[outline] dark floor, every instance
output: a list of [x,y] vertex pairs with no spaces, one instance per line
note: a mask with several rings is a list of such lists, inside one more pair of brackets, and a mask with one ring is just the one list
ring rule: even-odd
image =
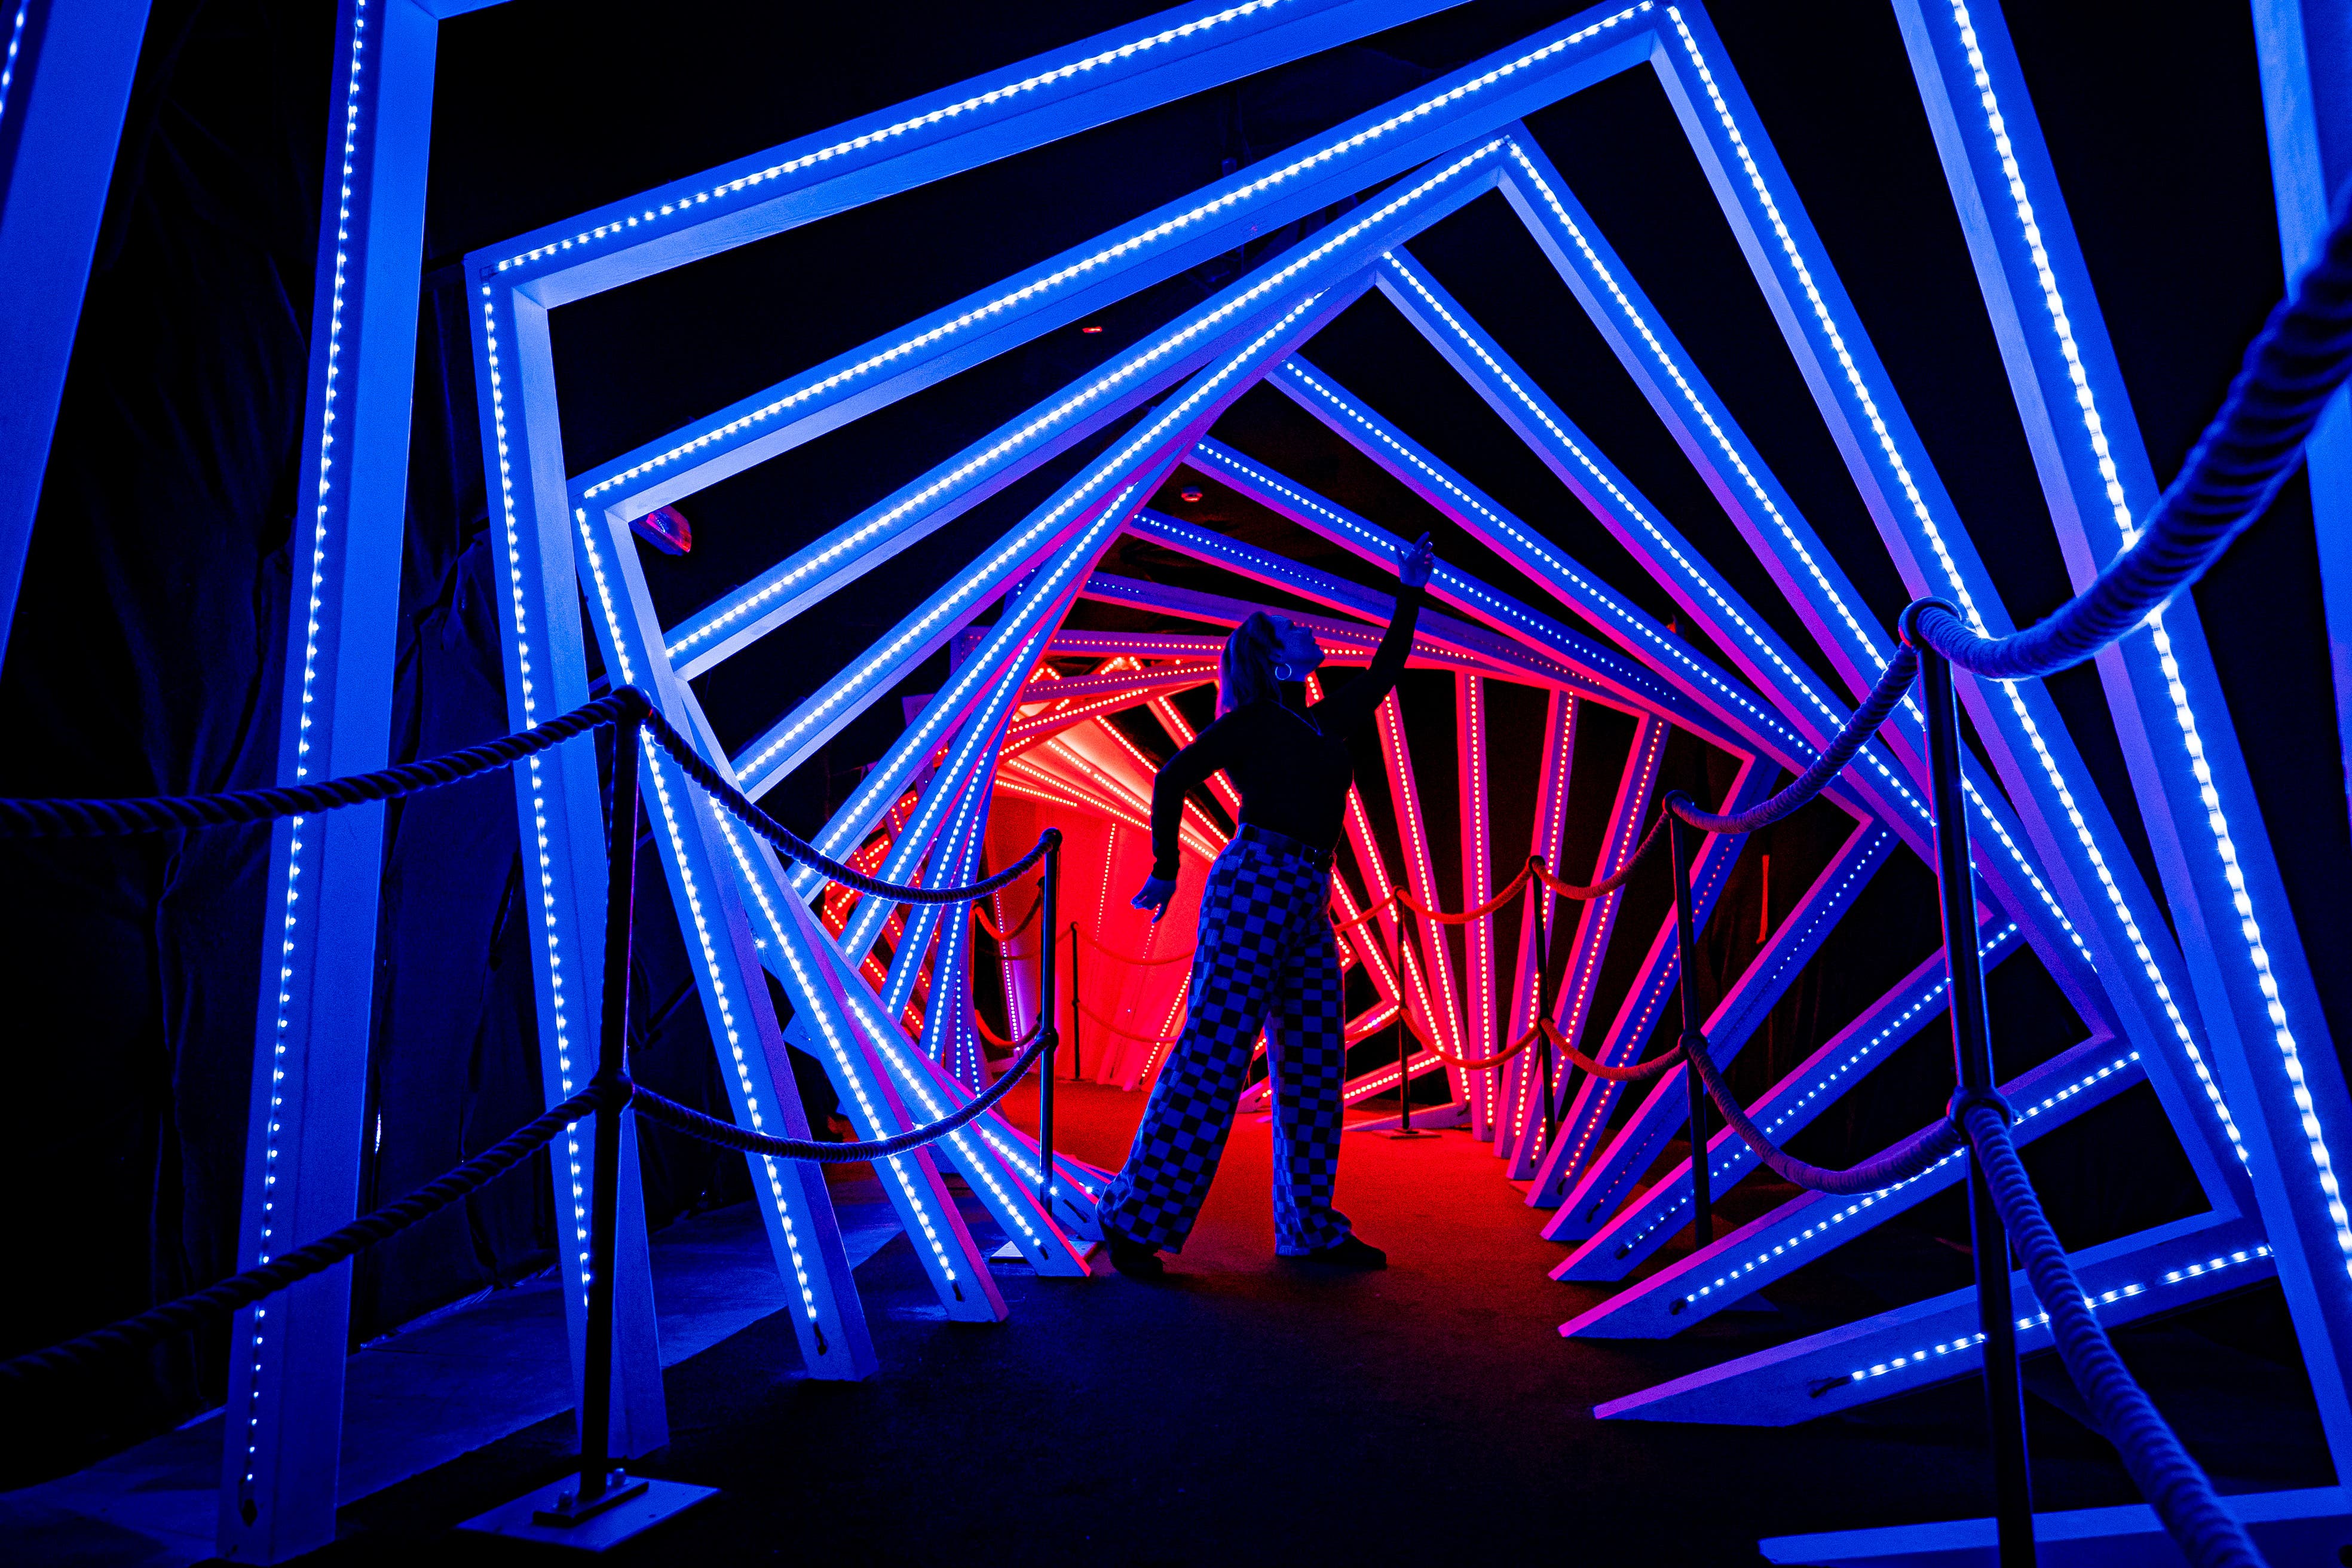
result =
[[[1441,1561],[1753,1565],[1758,1536],[1983,1513],[1974,1385],[1961,1384],[1794,1429],[1769,1430],[1594,1422],[1593,1405],[1811,1326],[1768,1316],[1726,1319],[1668,1344],[1563,1342],[1555,1326],[1604,1291],[1546,1279],[1558,1257],[1487,1151],[1459,1131],[1407,1142],[1365,1133],[1347,1139],[1339,1201],[1393,1262],[1386,1273],[1327,1278],[1272,1258],[1266,1126],[1244,1117],[1192,1243],[1157,1288],[1118,1278],[1041,1281],[1018,1265],[1001,1273],[1012,1318],[994,1327],[945,1322],[903,1237],[857,1269],[883,1371],[863,1385],[805,1381],[786,1321],[772,1316],[668,1371],[674,1444],[639,1470],[720,1487],[721,1495],[610,1554],[614,1564],[744,1562],[1198,1563]],[[2330,1479],[2297,1373],[2157,1324],[2125,1347],[2226,1490],[2323,1484]],[[345,1510],[346,1540],[310,1561],[339,1564],[548,1563],[554,1549],[446,1533],[446,1527],[556,1476],[567,1456],[572,1423],[555,1417]],[[2137,1500],[2110,1452],[2056,1407],[2033,1400],[2038,1504],[2059,1509]],[[1060,1094],[1062,1143],[1105,1166],[1118,1163],[1143,1097],[1076,1085]]]

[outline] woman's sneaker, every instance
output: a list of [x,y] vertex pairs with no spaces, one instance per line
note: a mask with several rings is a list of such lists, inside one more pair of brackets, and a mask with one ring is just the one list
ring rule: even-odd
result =
[[1301,1261],[1336,1268],[1362,1270],[1384,1269],[1387,1266],[1386,1253],[1351,1234],[1339,1242],[1304,1254]]
[[1111,1226],[1104,1226],[1101,1232],[1114,1268],[1123,1275],[1135,1279],[1156,1280],[1164,1276],[1164,1264],[1157,1248],[1129,1237]]

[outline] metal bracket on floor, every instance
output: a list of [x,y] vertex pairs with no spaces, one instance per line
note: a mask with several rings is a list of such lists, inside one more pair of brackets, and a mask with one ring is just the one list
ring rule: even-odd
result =
[[615,1468],[599,1496],[581,1503],[576,1474],[518,1498],[463,1523],[463,1530],[567,1546],[598,1553],[631,1539],[717,1493],[717,1488],[630,1476]]

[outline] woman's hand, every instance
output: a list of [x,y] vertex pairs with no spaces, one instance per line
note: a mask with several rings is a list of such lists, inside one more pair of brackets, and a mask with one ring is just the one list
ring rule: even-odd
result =
[[1160,921],[1175,893],[1176,886],[1174,880],[1156,876],[1150,877],[1131,900],[1131,908],[1150,910],[1155,926]]
[[1430,577],[1433,562],[1433,546],[1431,534],[1424,532],[1406,552],[1399,569],[1400,581],[1405,586],[1417,589],[1425,586]]

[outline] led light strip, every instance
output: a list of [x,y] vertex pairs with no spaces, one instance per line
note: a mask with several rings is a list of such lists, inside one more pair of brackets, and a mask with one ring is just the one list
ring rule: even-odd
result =
[[[504,404],[497,302],[491,286],[482,285],[483,343],[490,396],[500,496],[505,559],[515,637],[516,683],[524,730],[539,722],[530,643],[521,526],[517,514],[512,462]],[[547,786],[540,755],[525,759],[530,782],[540,895],[540,922],[547,947],[551,1018],[555,1039],[559,1085],[565,1099],[574,1091],[568,1015],[565,1009],[552,858],[549,836]],[[589,1248],[588,1224],[580,1135],[574,1127],[563,1133],[570,1179],[573,1238],[582,1276],[583,1304]]]
[[[1124,258],[1148,248],[1358,150],[1652,9],[1652,0],[1642,3],[1538,47],[1496,68],[1435,94],[1376,124],[1334,139],[1319,148],[1175,216],[1138,229],[1077,260],[1068,262],[855,363],[595,482],[583,493],[590,500],[727,439],[978,324],[986,322]],[[1213,312],[1213,320],[1223,320],[1261,293],[1287,281],[1287,269]],[[1206,327],[1198,321],[1182,335],[1185,339]],[[1159,357],[1172,340],[1165,340],[1150,354]]]
[[[2178,1286],[2213,1273],[2270,1258],[2273,1250],[2266,1243],[2168,1270],[2154,1285],[2134,1282],[2087,1298],[2094,1309],[2143,1294],[2158,1287]],[[1957,1352],[1972,1350],[1982,1343],[1987,1336],[1978,1331],[1851,1373],[1843,1382],[1854,1384]],[[2014,1326],[2022,1333],[2048,1327],[2051,1317],[2045,1311],[2017,1319]]]
[[[1743,1015],[1758,1012],[1756,1004],[1748,1000],[1751,985],[1765,991],[1793,966],[1800,969],[1818,952],[1818,943],[1806,939],[1825,923],[1834,924],[1848,911],[1843,897],[1857,882],[1874,875],[1881,863],[1871,839],[1890,831],[1874,824],[1859,831],[1856,841],[1840,849],[1840,859],[1852,856],[1832,887],[1809,890],[1798,919],[1786,921],[1771,941],[1772,962],[1769,970],[1759,976],[1752,967],[1734,983],[1738,990],[1721,1005],[1727,1013],[1735,1005]],[[1668,1070],[1612,1142],[1581,1195],[1588,1207],[1612,1205],[1616,1194],[1652,1166],[1656,1144],[1670,1136],[1686,1094],[1682,1077],[1688,1068],[1679,1065]],[[1729,1042],[1708,1036],[1716,1063],[1724,1067],[1753,1037],[1760,1018],[1747,1024]],[[1660,1121],[1650,1121],[1654,1109],[1673,1113]],[[1761,1010],[1769,1016],[1769,1003]]]
[[1354,404],[1295,357],[1276,368],[1280,383],[1304,390],[1309,407],[1320,405],[1432,487],[1445,493],[1466,514],[1475,514],[1511,543],[1516,556],[1573,589],[1578,608],[1597,621],[1615,625],[1627,638],[1639,644],[1656,665],[1679,670],[1690,683],[1708,689],[1721,704],[1738,712],[1758,734],[1770,737],[1787,756],[1802,758],[1814,749],[1772,709],[1708,665],[1596,580],[1587,576],[1524,524],[1485,501],[1446,468]]
[[[1406,282],[1406,287],[1419,296],[1425,305],[1464,345],[1488,367],[1490,372],[1528,409],[1528,414],[1544,426],[1585,471],[1616,501],[1616,505],[1655,541],[1659,547],[1675,560],[1703,594],[1717,600],[1736,625],[1759,650],[1759,654],[1779,668],[1799,691],[1822,711],[1832,730],[1844,723],[1844,713],[1821,696],[1803,675],[1748,619],[1727,595],[1698,570],[1675,542],[1670,540],[1655,521],[1633,503],[1632,499],[1595,463],[1595,459],[1564,430],[1547,409],[1491,353],[1467,326],[1433,289],[1390,252],[1382,260],[1390,262],[1390,269]],[[1294,372],[1294,378],[1302,385],[1322,394],[1328,404],[1355,416],[1355,423],[1370,437],[1397,454],[1402,461],[1409,463],[1458,499],[1465,505],[1486,518],[1524,549],[1535,542],[1530,533],[1521,529],[1494,506],[1484,503],[1464,484],[1457,482],[1424,456],[1383,430],[1369,415],[1351,409],[1334,388],[1323,388],[1310,373],[1292,364],[1286,372]],[[1992,808],[1974,785],[1968,785],[1969,793],[1985,823],[2009,851],[2018,871],[2032,888],[2051,913],[2051,920],[2054,920],[2077,949],[2082,961],[2095,971],[2095,963],[2091,957],[2091,951],[2074,928],[2058,901],[2042,878],[2001,822],[1992,812]],[[1661,647],[1673,647],[1673,643],[1654,628],[1644,625],[1640,617],[1605,596],[1604,590],[1597,590],[1597,585],[1589,585],[1545,545],[1536,545],[1533,560],[1538,560],[1589,593],[1596,593],[1621,625]],[[1927,823],[1927,808],[1913,794],[1905,777],[1887,765],[1877,749],[1865,746],[1861,755],[1882,778],[1919,823]],[[1688,669],[1702,673],[1717,691],[1737,691],[1717,677],[1689,656],[1683,654],[1679,658]],[[1779,721],[1777,711],[1766,727],[1785,732],[1785,726]],[[1812,748],[1801,743],[1796,754],[1802,754]],[[1518,163],[1527,163],[1527,153],[1517,151]],[[1738,693],[1738,700],[1752,710],[1752,705],[1745,702],[1745,693]],[[1483,594],[1486,599],[1498,599],[1498,595],[1491,595],[1491,589]],[[1788,526],[1783,519],[1783,528]],[[1490,609],[1500,609],[1499,605]]]
[[1139,1083],[1149,1083],[1161,1054],[1171,1042],[1164,1037],[1173,1033],[1176,1020],[1187,1002],[1191,976],[1188,973],[1180,979],[1177,989],[1164,1016],[1154,1034],[1162,1037],[1155,1040],[1143,1066],[1138,1075]]
[[[988,743],[956,800],[954,815],[932,853],[925,885],[936,888],[952,884],[977,862],[986,811],[1001,758],[1003,710],[992,706],[968,722],[982,725]],[[893,1007],[903,1004],[905,986],[911,984],[922,947],[929,944],[934,929],[941,931],[937,955],[954,976],[965,973],[961,954],[971,930],[961,908],[950,921],[946,905],[917,905],[912,924],[916,932],[903,983],[895,965],[885,1002]],[[967,1014],[960,1016],[951,1008],[941,1014],[944,1034],[925,1036],[926,1054],[935,1060],[944,1059],[951,1045],[976,1055]],[[1004,672],[1016,678],[1036,668],[1050,629],[1042,626],[1019,647]],[[859,931],[855,926],[844,943],[858,941]],[[1013,682],[1001,682],[1000,692]]]
[[[885,668],[895,669],[908,648],[934,632],[966,602],[976,605],[982,578],[992,586],[1033,554],[1038,544],[1122,465],[1160,441],[1177,420],[1320,297],[1320,289],[1297,305],[1208,382],[1158,416],[1113,458],[1099,465],[1057,503],[1018,531],[981,573],[969,577],[805,715],[738,766],[739,775],[752,778],[809,728],[865,690]],[[1308,268],[1499,152],[1501,142],[1486,142],[1382,203],[1379,207],[1316,245],[1163,341],[1150,353],[1156,354],[1201,332],[1294,279]],[[838,853],[839,824],[861,819],[870,808],[867,796],[877,776],[898,770],[877,769],[819,845],[828,853]],[[1003,654],[993,637],[954,689],[966,695],[978,670]],[[944,694],[931,705],[940,714],[964,700],[963,694],[950,700]],[[935,730],[937,714],[927,712],[925,724]],[[795,873],[794,887],[803,889],[808,879]],[[1125,492],[1110,510],[1125,506]],[[1099,521],[1084,535],[1092,538]]]
[[[2147,617],[2173,712],[2194,777],[2277,1049],[2292,1089],[2318,1184],[2326,1201],[2344,1266],[2352,1275],[2352,1222],[2305,1080],[2299,1047],[2285,1014],[2271,959],[2253,910],[2234,843],[2161,610]],[[2067,365],[2084,434],[2093,453],[2123,548],[2129,549],[2140,537],[2097,406],[1972,22],[1963,0],[1953,0],[1953,16],[2012,201],[2012,210],[2032,260],[2046,312]],[[2222,1096],[2159,982],[2160,994],[2242,1162],[2249,1158]]]
[[[866,1138],[887,1136],[890,1125],[878,1112],[818,989],[821,981],[804,966],[797,944],[788,938],[763,887],[747,877],[776,937],[775,949],[792,968],[798,994],[810,999],[809,1014],[858,1102]],[[906,1164],[906,1156],[896,1155],[886,1158],[892,1180],[913,1214],[943,1278],[952,1287],[959,1282],[953,1260],[920,1191],[920,1183]],[[720,998],[722,1020],[755,1131],[760,1127],[760,1110],[742,1065],[743,1058],[689,868],[685,865],[680,843],[683,880],[713,984]],[[810,1293],[773,1158],[763,1157],[801,1279],[803,1299],[811,1321],[816,1321],[815,1304]],[[678,829],[666,785],[657,771],[655,775],[674,842],[678,842]],[[719,814],[715,815],[740,865],[744,855],[733,826]]]
[[0,58],[0,123],[4,123],[11,87],[22,43],[27,26],[31,0],[19,0],[11,26],[9,39],[4,58]]
[[[997,548],[946,594],[901,624],[880,648],[813,705],[804,703],[788,721],[732,766],[759,794],[801,760],[786,754],[824,723],[853,711],[884,677],[895,677],[914,650],[950,634],[961,618],[981,609],[990,595],[1016,574],[1059,524],[1064,513],[1034,520],[1005,537]],[[934,735],[957,698],[933,700],[919,727]],[[978,660],[968,660],[956,689],[966,694],[977,678]],[[1112,504],[1123,504],[1129,494],[1124,491]]]
[[[349,260],[348,244],[361,120],[367,0],[356,0],[346,62],[338,225],[330,293],[311,551],[294,766],[296,782],[307,779],[325,588],[336,411]],[[274,1208],[297,940],[299,891],[306,816],[297,814],[289,820],[289,854],[283,899],[278,987],[271,1039],[270,1089],[263,1139],[263,1179],[256,1264],[270,1263],[277,1242]],[[257,1474],[268,1307],[257,1304],[252,1310],[240,1496],[250,1503]],[[29,0],[20,0],[8,47],[5,72],[0,74],[0,113],[26,25]],[[583,1223],[577,1227],[585,1289],[586,1234]],[[572,1169],[576,1209],[581,1190],[576,1146]]]
[[[1757,655],[1778,673],[1781,686],[1813,707],[1821,724],[1834,733],[1849,718],[1848,712],[1824,696],[1796,659],[1724,589],[1718,586],[1667,530],[1644,511],[1558,419],[1547,402],[1523,384],[1433,288],[1391,251],[1382,259],[1466,350],[1485,364],[1492,376],[1612,500],[1619,511],[1648,535],[1654,546],[1653,557],[1670,561],[1692,589],[1715,605],[1717,617],[1738,632]],[[2089,949],[2056,899],[1972,784],[1967,787],[1979,815],[2004,845],[2020,872],[2042,899],[2053,921],[2074,943],[2085,965],[2096,971]],[[1876,744],[1865,744],[1857,754],[1923,826],[1930,820],[1927,806]],[[1696,401],[1688,384],[1611,279],[1607,281],[1675,381]],[[1777,508],[1772,509],[1776,521],[1824,586],[1828,580]],[[1859,626],[1832,587],[1830,592],[1842,615],[1859,630]],[[1862,649],[1881,665],[1874,642],[1864,636]],[[1520,163],[1527,167],[1526,154],[1513,144]],[[1748,479],[1763,496],[1751,473]],[[1725,449],[1738,462],[1726,439]]]
[[[1667,14],[1768,220],[1894,476],[1931,546],[1948,589],[1973,629],[1983,635],[1987,628],[1957,563],[1812,276],[1736,121],[1678,6],[1668,5]],[[2015,682],[1999,682],[2103,888],[2114,915],[2123,930],[2225,1132],[2243,1163],[2249,1158],[2231,1115],[2143,933],[2138,927],[2061,770],[2032,718]],[[2352,1229],[2339,1227],[2339,1244],[2352,1249]]]
[[1139,36],[1132,40],[1020,79],[1012,79],[923,114],[898,121],[878,130],[837,141],[799,156],[645,209],[642,214],[581,231],[574,236],[549,242],[497,262],[498,271],[520,267],[624,233],[632,228],[758,187],[761,184],[1033,92],[1243,17],[1275,9],[1287,0],[1244,0],[1244,4],[1210,13],[1170,29]]
[[1811,578],[1816,592],[1831,605],[1868,668],[1885,664],[1874,633],[1847,603],[1799,532],[1792,526],[1696,387],[1667,352],[1664,345],[1519,142],[1511,139],[1505,149],[1581,257],[1591,278],[1607,293],[1756,500],[1777,527],[1784,542]]
[[[752,1131],[765,1131],[764,1120],[700,891],[687,851],[684,827],[666,774],[672,763],[648,733],[639,734],[646,760],[643,774],[652,782],[702,962],[704,974],[736,1074],[738,1090]],[[622,684],[635,687],[638,679],[593,528],[584,512],[575,514],[580,538],[613,646]],[[770,1191],[784,1237],[808,1322],[818,1322],[818,1309],[777,1160],[762,1155]],[[799,957],[789,942],[779,945],[799,973]],[[543,887],[547,885],[549,857],[542,838],[541,856]],[[830,1039],[831,1024],[821,1009],[812,1009]],[[554,900],[547,898],[551,931]],[[519,629],[522,597],[517,589]],[[551,963],[556,957],[551,934]]]
[[[1846,629],[1863,669],[1881,668],[1886,662],[1874,634],[1852,609],[1800,531],[1783,513],[1691,381],[1525,150],[1516,140],[1506,148],[1583,258],[1593,280],[1606,291],[1759,503],[1764,508],[1785,542]],[[2095,973],[2095,961],[2067,913],[1972,781],[1963,784],[1982,821],[2001,841],[2014,865],[2076,949],[2083,962]],[[1832,717],[1835,713],[1800,675],[1804,694]],[[1906,695],[1903,706],[1916,722],[1920,721],[1915,701]],[[1873,765],[1885,769],[1874,753]]]
[[[767,868],[748,851],[730,816],[714,813],[737,867],[740,883],[751,891],[774,940],[774,945],[794,966],[796,978],[806,979],[769,888]],[[854,1056],[837,1034],[828,1026],[822,1031],[827,1047],[859,1102],[864,1137],[885,1137],[890,1126],[877,1109]],[[991,1208],[1014,1221],[1034,1256],[1043,1242],[1018,1205],[1011,1202],[960,1130],[948,1137],[967,1158],[962,1169],[977,1172],[997,1200]],[[845,1001],[865,1026],[868,1038],[877,1043],[892,1032],[853,989],[843,987]],[[904,1155],[886,1159],[893,1176],[920,1214],[923,1210],[915,1182],[902,1165]],[[933,1121],[947,1114],[918,1079],[908,1085],[924,1102],[928,1118]],[[926,1219],[926,1237],[951,1282],[954,1276],[943,1246]]]
[[[1781,539],[1844,627],[1862,669],[1882,668],[1886,660],[1873,632],[1849,605],[1799,530],[1787,518],[1700,393],[1559,198],[1525,148],[1514,139],[1506,149],[1581,257],[1591,278],[1606,292],[1780,534]],[[2096,963],[2070,917],[1972,781],[1963,784],[1981,820],[2000,840],[2010,858],[2095,973]],[[1920,722],[1915,701],[1906,695],[1904,709]]]
[[[904,1038],[887,1024],[874,1004],[845,986],[845,999],[872,1046],[905,1089],[920,1100],[929,1120],[937,1121],[954,1108],[942,1104],[926,1076],[906,1051]],[[749,853],[723,813],[719,818],[745,885],[751,888],[780,944],[782,941],[782,921],[766,889],[772,871]],[[1035,1237],[1018,1202],[1005,1193],[987,1168],[987,1162],[969,1144],[966,1129],[949,1134],[949,1141],[970,1163],[961,1169],[975,1170],[1003,1205],[994,1212],[1012,1218],[1025,1236]],[[1040,1175],[1034,1161],[1024,1162],[1017,1147],[992,1129],[999,1115],[992,1111],[968,1126],[979,1131],[983,1142],[1034,1185]],[[1090,1201],[1097,1190],[1074,1177],[1068,1177]],[[1063,1175],[1068,1176],[1067,1168],[1056,1165]]]
[[[1810,1242],[1906,1188],[1916,1185],[1964,1157],[1964,1151],[1956,1151],[1916,1176],[1863,1196],[1758,1254],[1708,1283],[1679,1299],[1668,1310],[1677,1312]],[[2032,1105],[2017,1109],[2016,1122],[2020,1125],[2128,1068],[2141,1058],[2134,1050],[2105,1064]]]
[[[945,712],[960,705],[985,671],[997,668],[1009,651],[1013,637],[1046,605],[1059,602],[1072,577],[1089,568],[1103,542],[1126,521],[1129,500],[1141,487],[1132,480],[1059,553],[966,665],[965,672],[930,704],[923,721],[898,742],[820,840],[820,847],[831,854],[871,812],[872,803],[899,787],[918,749],[926,751]],[[1066,489],[1061,500],[1045,510],[1037,528],[1055,528],[1120,473],[1139,467],[1231,382],[1248,372],[1267,347],[1279,341],[1324,298],[1321,289],[1307,294],[1249,342],[1163,408],[1110,458]],[[1500,143],[1490,142],[1457,159],[1277,274],[1286,277],[1486,159]],[[945,772],[952,778],[966,775],[979,734],[956,748]],[[932,803],[927,802],[910,833],[912,839],[928,842],[933,824]],[[991,705],[999,704],[1019,689],[1018,684],[1004,684],[990,695]]]
[[[957,793],[951,819],[936,842],[928,847],[913,846],[915,853],[904,858],[925,865],[923,885],[933,888],[953,885],[967,854],[974,805],[984,794],[991,770],[984,767]],[[934,931],[941,931],[945,905],[918,904],[905,926],[908,933],[899,943],[882,995],[884,1011],[893,1016],[908,1006],[919,973],[923,953],[930,945]],[[872,944],[878,922],[894,917],[897,906],[874,899],[853,918],[848,932],[836,942],[846,955]],[[902,837],[885,861],[886,870],[908,843]],[[1019,657],[1034,657],[1038,639],[1034,637]],[[944,958],[953,936],[942,935],[940,952]],[[960,910],[957,924],[969,924]]]
[[[1827,1093],[1832,1100],[1851,1084],[1841,1081],[1885,1046],[1907,1039],[1928,1018],[1939,1013],[1948,980],[1936,978],[1919,987],[1899,1012],[1833,1067],[1817,1071],[1810,1089],[1777,1110],[1763,1129],[1770,1137],[1802,1113],[1809,1121],[1815,1100]],[[1688,1187],[1663,1181],[1643,1198],[1645,1206],[1659,1205],[1641,1229],[1615,1247],[1616,1258],[1629,1257],[1663,1226],[1677,1219],[1689,1205]],[[1730,1134],[1718,1151],[1710,1150],[1710,1171],[1718,1194],[1752,1169],[1758,1158],[1744,1140]],[[1979,946],[1980,954],[1989,959],[2019,932],[2014,923],[2005,923]]]
[[[1360,542],[1372,558],[1394,560],[1403,544],[1398,536],[1342,510],[1217,442],[1204,438],[1187,460],[1219,470],[1216,476],[1246,494],[1278,497],[1282,507],[1318,520],[1333,532]],[[1539,657],[1549,660],[1569,658],[1565,627],[1475,579],[1439,562],[1433,569],[1430,585],[1441,595],[1469,605],[1492,624],[1516,626],[1547,650]],[[1584,676],[1587,680],[1635,689],[1651,671],[1634,660],[1627,668]],[[1415,640],[1414,654],[1433,659],[1470,664],[1477,659],[1418,637]],[[1319,585],[1309,594],[1320,597],[1326,578],[1301,569],[1264,568],[1259,554],[1252,557],[1254,567]],[[1171,531],[1181,531],[1188,543],[1203,532],[1172,520],[1163,520]],[[1523,671],[1496,672],[1501,679],[1524,679]],[[1643,692],[1641,696],[1657,699],[1657,692]],[[1289,373],[1296,361],[1281,368]]]

